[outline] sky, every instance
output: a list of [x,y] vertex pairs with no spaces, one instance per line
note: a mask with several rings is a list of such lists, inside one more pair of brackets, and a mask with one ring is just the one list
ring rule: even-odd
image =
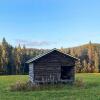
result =
[[65,47],[65,48],[77,46],[87,43],[90,41],[94,43],[100,43],[100,0],[0,0],[0,42],[4,36],[6,39],[11,45],[16,46],[20,43],[22,45],[26,44],[26,47],[31,48],[56,48]]

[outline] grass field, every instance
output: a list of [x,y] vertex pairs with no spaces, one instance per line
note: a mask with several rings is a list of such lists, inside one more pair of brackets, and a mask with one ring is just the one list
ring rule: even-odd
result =
[[19,80],[25,81],[28,80],[28,76],[0,76],[0,100],[100,100],[100,74],[77,74],[76,77],[79,78],[83,79],[85,86],[84,88],[80,87],[70,86],[65,85],[64,87],[56,90],[57,89],[51,89],[48,91],[49,90],[38,91],[22,92],[12,92],[8,90],[9,84],[10,86],[13,82],[14,83]]

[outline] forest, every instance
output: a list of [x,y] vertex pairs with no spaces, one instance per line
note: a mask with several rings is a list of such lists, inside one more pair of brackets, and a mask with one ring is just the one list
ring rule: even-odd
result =
[[[50,49],[42,49],[30,48],[26,48],[24,44],[23,47],[19,44],[18,46],[14,47],[7,42],[5,38],[3,38],[1,43],[0,44],[0,75],[15,75],[24,74],[28,74],[28,66],[25,62],[31,58],[35,57],[35,56],[45,52]],[[80,60],[80,62],[77,62],[76,65],[76,72],[79,73],[91,73],[98,72],[99,74],[100,70],[100,44],[95,43],[91,43],[91,40],[89,43],[81,46],[70,48],[65,48],[61,47],[60,50],[65,53],[67,54],[71,54],[71,55],[79,58]]]

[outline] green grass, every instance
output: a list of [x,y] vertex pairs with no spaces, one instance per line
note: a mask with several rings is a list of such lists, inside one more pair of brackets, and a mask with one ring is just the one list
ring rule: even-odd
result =
[[100,74],[77,74],[76,77],[82,79],[83,79],[84,83],[85,83],[85,87],[84,88],[80,87],[64,85],[62,88],[54,89],[39,91],[22,92],[12,92],[8,90],[8,87],[12,84],[19,80],[25,81],[28,80],[28,76],[23,76],[19,75],[15,76],[0,76],[0,100],[100,100]]

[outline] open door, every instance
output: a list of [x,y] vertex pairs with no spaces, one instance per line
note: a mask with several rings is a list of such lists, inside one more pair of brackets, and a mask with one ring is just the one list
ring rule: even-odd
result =
[[61,66],[61,79],[64,80],[70,80],[72,77],[71,72],[73,67],[71,66]]

